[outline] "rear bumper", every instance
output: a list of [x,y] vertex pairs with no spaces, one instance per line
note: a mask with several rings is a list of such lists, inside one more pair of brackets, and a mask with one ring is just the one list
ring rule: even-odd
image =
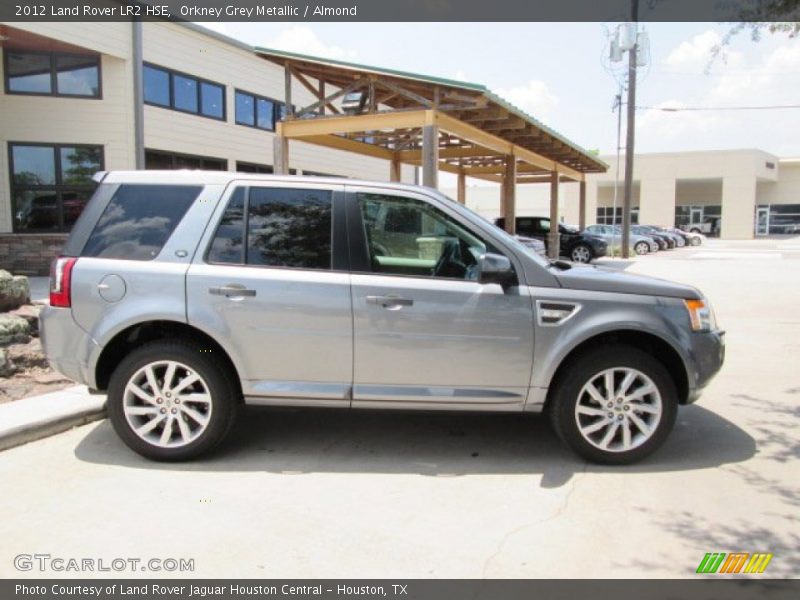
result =
[[691,375],[686,402],[687,404],[695,402],[704,388],[722,367],[725,357],[725,350],[724,331],[718,330],[712,332],[694,333],[690,336],[691,342],[690,361]]
[[45,306],[40,313],[40,337],[44,353],[51,367],[68,378],[92,387],[93,383],[93,374],[88,365],[89,358],[98,345],[73,319],[71,309]]

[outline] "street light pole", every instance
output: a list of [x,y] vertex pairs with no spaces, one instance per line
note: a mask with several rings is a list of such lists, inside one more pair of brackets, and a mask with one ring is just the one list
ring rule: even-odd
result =
[[627,118],[624,197],[623,204],[622,243],[622,258],[629,258],[630,254],[629,250],[631,219],[634,148],[636,93],[636,79],[638,42],[637,38],[638,30],[638,0],[631,0],[631,9],[632,21],[636,30],[634,37],[634,42],[628,53],[629,62],[628,71]]

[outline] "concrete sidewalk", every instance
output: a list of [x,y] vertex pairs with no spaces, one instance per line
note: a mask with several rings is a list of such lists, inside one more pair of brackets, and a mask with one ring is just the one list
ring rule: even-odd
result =
[[90,395],[87,386],[75,386],[58,391],[0,404],[0,451],[36,440],[103,418],[105,414],[105,395]]

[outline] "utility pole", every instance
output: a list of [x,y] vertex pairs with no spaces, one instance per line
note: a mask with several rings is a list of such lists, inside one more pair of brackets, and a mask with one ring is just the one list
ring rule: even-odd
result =
[[631,220],[634,151],[636,95],[636,74],[638,58],[638,0],[631,0],[631,13],[633,25],[636,29],[633,38],[633,44],[628,54],[629,61],[628,72],[627,118],[624,197],[623,203],[622,246],[622,258],[629,258],[629,248]]

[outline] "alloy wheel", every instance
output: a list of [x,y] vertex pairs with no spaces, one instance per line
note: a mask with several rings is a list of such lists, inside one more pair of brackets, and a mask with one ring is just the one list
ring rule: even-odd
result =
[[575,406],[575,419],[581,436],[594,447],[607,452],[627,452],[640,446],[650,439],[658,427],[663,411],[661,395],[657,386],[650,377],[638,370],[626,367],[606,369],[592,376],[582,388]]
[[573,249],[571,253],[571,257],[573,262],[584,263],[590,262],[591,258],[591,252],[586,246],[580,245]]
[[175,448],[188,445],[202,435],[210,423],[213,404],[208,385],[200,375],[184,364],[170,360],[152,362],[139,369],[130,377],[124,390],[123,411],[130,428],[139,438],[154,446],[165,448]]

